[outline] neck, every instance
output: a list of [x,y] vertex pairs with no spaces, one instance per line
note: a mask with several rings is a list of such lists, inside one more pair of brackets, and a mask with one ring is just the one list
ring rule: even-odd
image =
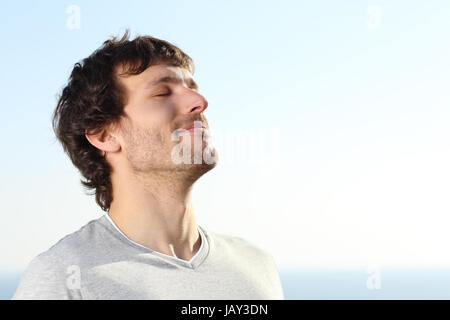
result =
[[201,244],[201,240],[197,228],[191,195],[192,183],[188,180],[174,177],[174,172],[167,171],[142,175],[142,174],[123,177],[112,174],[113,198],[109,211],[109,216],[123,233],[133,241],[158,252],[185,260],[190,260],[198,250]]

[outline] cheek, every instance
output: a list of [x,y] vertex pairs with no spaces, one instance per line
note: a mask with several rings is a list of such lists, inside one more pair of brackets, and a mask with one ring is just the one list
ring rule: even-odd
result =
[[140,112],[133,115],[134,119],[134,123],[136,124],[135,129],[135,133],[140,136],[144,134],[148,136],[152,133],[160,132],[169,126],[171,121],[171,117],[170,113],[164,110],[151,109],[145,109]]
[[149,105],[149,107],[144,109],[145,111],[140,116],[148,123],[152,123],[152,125],[159,125],[163,126],[166,124],[172,122],[176,115],[176,110],[173,105],[174,104],[168,103],[156,103]]
[[159,145],[169,143],[170,145],[171,134],[173,130],[174,122],[176,115],[175,109],[172,103],[154,102],[156,103],[145,103],[140,105],[139,109],[136,109],[132,116],[138,128],[135,132],[136,141],[140,144],[147,144],[147,142],[152,141],[154,145]]
[[161,105],[157,107],[159,108],[155,108],[150,112],[146,115],[147,119],[147,123],[153,128],[160,131],[163,140],[170,139],[171,133],[177,128],[174,128],[175,124],[176,116],[175,108],[170,105]]

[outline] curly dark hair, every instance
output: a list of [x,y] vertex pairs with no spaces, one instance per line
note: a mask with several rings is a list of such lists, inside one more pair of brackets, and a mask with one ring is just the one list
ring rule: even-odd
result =
[[129,41],[129,30],[120,38],[114,37],[104,42],[102,46],[93,52],[90,56],[75,64],[67,84],[62,90],[52,117],[52,126],[57,138],[75,166],[86,180],[81,179],[81,185],[88,190],[94,189],[95,198],[97,203],[103,211],[108,211],[112,200],[112,185],[110,177],[111,167],[99,150],[88,141],[85,135],[87,129],[95,134],[109,126],[119,124],[121,118],[124,114],[124,108],[125,99],[124,90],[117,78],[117,67],[123,67],[121,75],[133,75],[140,74],[150,66],[163,63],[184,68],[193,73],[195,68],[193,60],[179,48],[169,42],[149,36],[138,36],[133,40]]

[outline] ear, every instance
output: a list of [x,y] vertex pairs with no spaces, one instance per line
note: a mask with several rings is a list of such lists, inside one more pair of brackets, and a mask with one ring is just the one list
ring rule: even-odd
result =
[[121,147],[117,140],[117,138],[106,129],[96,130],[89,130],[85,129],[85,135],[86,139],[94,146],[101,151],[101,155],[105,152],[116,152],[120,151]]

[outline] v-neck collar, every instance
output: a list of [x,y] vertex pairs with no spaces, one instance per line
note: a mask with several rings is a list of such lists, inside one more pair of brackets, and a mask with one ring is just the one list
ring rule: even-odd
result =
[[197,268],[206,258],[209,252],[209,247],[210,249],[207,233],[201,226],[197,225],[197,229],[199,232],[201,239],[201,246],[193,257],[188,261],[172,256],[165,254],[159,252],[138,243],[134,241],[129,238],[123,233],[109,216],[107,213],[99,219],[107,228],[117,234],[122,241],[128,244],[143,250],[147,253],[151,253],[154,255],[181,266],[193,269]]

